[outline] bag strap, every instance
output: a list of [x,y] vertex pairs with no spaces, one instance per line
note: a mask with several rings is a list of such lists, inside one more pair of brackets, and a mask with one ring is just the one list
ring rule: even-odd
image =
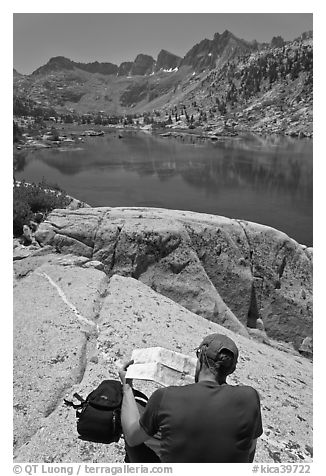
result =
[[74,393],[73,396],[74,397],[78,400],[83,403],[85,402],[85,399],[78,394],[79,393]]
[[73,402],[66,399],[64,399],[64,402],[67,406],[71,406],[75,409],[79,409],[83,407],[86,402],[78,393],[74,393],[73,396],[75,398],[81,402],[82,403],[76,404],[73,403]]
[[121,423],[120,417],[121,418],[120,408],[116,408],[118,409],[113,410],[112,415],[113,433],[114,437],[114,441],[117,442],[119,441],[121,434],[122,430]]
[[83,405],[81,404],[75,404],[72,402],[65,399],[64,400],[65,405],[73,407],[74,409],[78,409],[82,408]]

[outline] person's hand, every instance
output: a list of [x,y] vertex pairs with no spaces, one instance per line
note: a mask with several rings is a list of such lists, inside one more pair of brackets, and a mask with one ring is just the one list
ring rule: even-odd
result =
[[128,384],[131,386],[132,386],[132,379],[126,379],[126,376],[127,368],[134,363],[134,360],[130,360],[128,361],[124,361],[119,365],[118,372],[120,379],[123,385]]

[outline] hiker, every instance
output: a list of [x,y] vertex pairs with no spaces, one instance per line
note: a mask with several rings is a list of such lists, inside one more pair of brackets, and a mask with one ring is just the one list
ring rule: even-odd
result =
[[[183,463],[194,462],[202,463],[207,462],[221,463],[252,462],[255,454],[257,438],[263,433],[262,426],[259,395],[255,389],[249,386],[235,386],[226,384],[226,377],[235,371],[238,358],[238,348],[230,338],[221,334],[212,334],[207,336],[196,350],[197,360],[194,384],[182,386],[173,386],[157,389],[150,398],[141,416],[132,392],[132,380],[126,380],[126,370],[134,361],[126,362],[118,372],[123,386],[123,398],[121,414],[121,421],[126,444],[127,462],[179,462]],[[160,445],[152,451],[149,446],[159,431]]]

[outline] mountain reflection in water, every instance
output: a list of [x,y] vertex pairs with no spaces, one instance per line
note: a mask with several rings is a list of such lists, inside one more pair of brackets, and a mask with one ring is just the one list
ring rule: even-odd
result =
[[57,183],[70,194],[95,206],[147,206],[189,210],[245,219],[269,225],[283,231],[301,243],[312,246],[312,204],[313,186],[312,141],[277,137],[270,137],[266,139],[260,137],[230,138],[212,143],[197,141],[191,136],[182,140],[139,133],[123,133],[123,138],[119,140],[117,132],[110,131],[104,137],[90,138],[83,144],[84,150],[72,150],[45,149],[21,154],[21,160],[16,157],[16,180],[39,181],[44,177],[48,182]]

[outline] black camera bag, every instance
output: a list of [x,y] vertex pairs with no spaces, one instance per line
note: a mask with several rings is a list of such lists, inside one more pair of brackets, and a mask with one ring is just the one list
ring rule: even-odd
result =
[[[81,403],[75,404],[69,400],[64,400],[65,404],[76,409],[77,427],[77,431],[81,439],[94,442],[107,444],[119,441],[122,433],[121,421],[120,417],[122,400],[122,386],[119,381],[111,380],[103,380],[100,385],[89,394],[85,401],[77,392],[73,396]],[[144,407],[148,399],[143,393],[137,390],[133,389],[136,401]]]

